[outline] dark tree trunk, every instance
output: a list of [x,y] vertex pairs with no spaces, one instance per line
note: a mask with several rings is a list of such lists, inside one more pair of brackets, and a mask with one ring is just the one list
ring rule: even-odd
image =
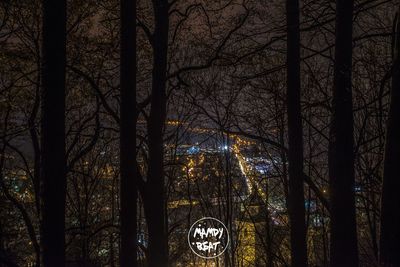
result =
[[400,185],[398,166],[400,162],[400,73],[400,20],[397,18],[394,42],[394,52],[392,72],[392,84],[389,115],[387,125],[385,151],[384,168],[382,194],[380,241],[380,260],[383,266],[388,267],[400,266],[400,195],[398,192]]
[[353,267],[358,266],[358,257],[355,200],[355,196],[354,187],[355,183],[354,162],[354,153],[352,97],[352,29],[353,9],[354,5],[353,0],[336,0],[336,38],[333,95],[333,110],[330,133],[329,154],[329,190],[330,194],[331,216],[330,225],[331,229],[330,244],[330,266]]
[[121,239],[120,254],[120,267],[127,267],[137,266],[137,224],[136,220],[137,208],[137,188],[136,165],[136,0],[121,0],[121,32],[120,77],[121,95],[120,118],[120,173],[121,177],[120,190],[120,235]]
[[160,267],[168,265],[168,248],[165,206],[166,201],[163,166],[163,129],[166,117],[166,82],[167,60],[169,22],[168,15],[168,1],[164,0],[153,0],[155,23],[153,39],[153,64],[152,81],[151,104],[148,127],[148,135],[149,157],[148,174],[144,199],[145,211],[148,228],[149,239],[148,256],[148,262],[150,267]]
[[290,234],[291,246],[291,266],[302,267],[307,266],[307,246],[306,237],[305,214],[303,176],[303,136],[300,98],[301,92],[300,69],[300,44],[299,21],[299,4],[298,0],[286,0],[287,18],[287,105],[289,149],[288,153],[289,165],[289,211],[291,235]]
[[41,235],[42,263],[44,267],[60,267],[65,266],[65,212],[66,178],[65,133],[65,76],[66,54],[66,0],[61,0],[57,1],[43,0],[42,49],[42,64],[41,77],[42,81],[41,102],[41,178],[42,180],[40,194],[41,194]]

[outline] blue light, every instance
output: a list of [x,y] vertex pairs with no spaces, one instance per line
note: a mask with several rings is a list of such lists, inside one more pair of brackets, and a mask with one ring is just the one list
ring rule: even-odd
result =
[[188,155],[189,154],[196,154],[200,152],[200,148],[195,146],[193,146],[191,147],[187,150]]

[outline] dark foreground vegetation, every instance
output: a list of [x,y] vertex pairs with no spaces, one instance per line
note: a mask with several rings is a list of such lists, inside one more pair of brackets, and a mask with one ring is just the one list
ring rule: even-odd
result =
[[[151,266],[267,266],[400,267],[400,176],[397,168],[400,163],[400,22],[398,15],[400,3],[394,0],[137,0],[0,0],[0,266],[56,267],[73,266]],[[222,256],[207,260],[199,257],[190,250],[186,238],[191,224],[203,217],[214,217],[222,221],[229,233],[230,244]]]

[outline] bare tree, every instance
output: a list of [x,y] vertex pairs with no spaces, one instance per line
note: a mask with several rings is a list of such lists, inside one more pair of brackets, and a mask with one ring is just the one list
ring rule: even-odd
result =
[[400,132],[400,20],[397,12],[397,20],[395,20],[394,42],[393,47],[392,80],[392,85],[390,97],[390,108],[387,122],[384,167],[381,204],[380,254],[380,262],[385,266],[400,266],[400,255],[399,257],[400,245],[399,241],[400,235],[400,230],[399,226],[400,222],[400,197],[398,193],[398,189],[400,185],[400,181],[398,178],[398,164],[400,157],[400,144],[399,140]]
[[136,165],[136,0],[121,0],[120,8],[121,18],[121,29],[120,82],[121,93],[120,116],[120,173],[121,177],[120,186],[120,234],[121,238],[120,259],[120,263],[121,267],[136,266],[137,250],[136,216],[137,212],[137,188]]
[[354,4],[352,0],[336,0],[336,30],[334,74],[333,97],[333,113],[331,119],[329,150],[329,182],[331,213],[331,237],[330,266],[358,266],[357,232],[356,227],[355,198],[354,145],[353,126],[354,128],[352,98],[352,58],[353,8]]
[[166,117],[166,108],[167,96],[166,87],[168,39],[169,23],[169,16],[168,12],[169,8],[168,1],[164,0],[153,0],[154,21],[153,48],[151,103],[148,126],[148,134],[149,162],[148,166],[146,187],[144,191],[144,204],[149,236],[149,245],[148,250],[149,254],[148,263],[150,267],[158,267],[167,266],[168,256],[167,226],[165,208],[166,199],[165,194],[165,185],[163,169],[164,152],[163,141],[163,130]]
[[300,99],[301,94],[300,65],[300,40],[299,17],[299,0],[286,0],[287,18],[287,93],[286,97],[288,122],[288,137],[289,147],[288,151],[289,167],[289,201],[288,205],[289,209],[291,241],[291,258],[292,266],[307,266],[307,248],[306,237],[305,214],[303,176],[303,136],[301,110]]
[[42,84],[41,101],[41,176],[42,180],[41,195],[42,204],[41,213],[42,217],[41,222],[41,234],[42,262],[44,267],[65,266],[65,209],[66,187],[66,167],[65,144],[65,77],[66,55],[66,1],[57,1],[43,0],[42,49],[42,61],[41,80]]

